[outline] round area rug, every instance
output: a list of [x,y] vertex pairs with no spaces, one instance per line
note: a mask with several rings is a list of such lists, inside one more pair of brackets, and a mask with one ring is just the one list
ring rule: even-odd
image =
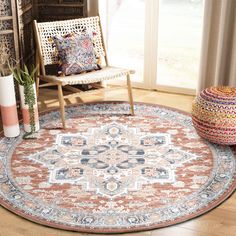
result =
[[217,206],[233,193],[236,185],[235,147],[221,146],[204,141],[195,132],[189,115],[180,111],[155,105],[141,104],[135,104],[135,116],[129,116],[129,105],[125,103],[114,102],[87,104],[69,107],[66,111],[68,129],[62,130],[57,128],[61,126],[59,111],[52,111],[41,115],[40,119],[41,129],[34,140],[23,140],[22,135],[16,139],[0,138],[0,201],[1,205],[21,216],[38,223],[53,227],[84,232],[103,233],[115,233],[128,232],[152,229],[171,225],[188,220],[204,213]]

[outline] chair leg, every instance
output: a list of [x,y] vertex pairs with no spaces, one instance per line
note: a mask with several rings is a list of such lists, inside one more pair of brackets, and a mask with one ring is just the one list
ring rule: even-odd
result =
[[37,98],[39,94],[39,86],[40,80],[39,76],[36,76],[36,94]]
[[60,109],[62,124],[64,130],[66,128],[65,121],[65,104],[63,95],[62,86],[60,85],[58,85],[58,94]]
[[36,50],[36,54],[35,54],[36,56],[35,61],[37,69],[36,76],[36,95],[38,98],[39,92],[40,77],[39,79],[40,72],[40,65],[39,52],[37,47]]
[[134,115],[134,105],[133,100],[132,89],[130,77],[130,74],[127,74],[127,83],[128,93],[130,105],[131,111],[131,115]]

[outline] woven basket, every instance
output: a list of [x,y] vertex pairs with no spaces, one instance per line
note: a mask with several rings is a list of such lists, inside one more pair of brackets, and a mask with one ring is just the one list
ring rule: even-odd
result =
[[195,99],[193,103],[192,110],[192,118],[193,124],[198,134],[202,137],[214,143],[225,145],[236,145],[236,88],[230,87],[211,87],[202,91]]

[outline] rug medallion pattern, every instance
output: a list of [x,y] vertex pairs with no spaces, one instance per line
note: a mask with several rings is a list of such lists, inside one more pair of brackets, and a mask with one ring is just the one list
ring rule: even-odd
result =
[[235,188],[235,147],[221,146],[209,143],[200,138],[196,133],[192,125],[190,116],[181,112],[167,108],[151,105],[137,104],[135,108],[136,116],[128,116],[129,106],[125,103],[96,103],[67,108],[67,130],[56,129],[60,126],[60,119],[57,110],[41,116],[40,121],[42,129],[38,132],[36,140],[24,140],[20,137],[14,139],[0,138],[0,197],[2,205],[31,220],[54,227],[90,232],[124,232],[161,227],[183,221],[203,213],[214,207],[225,199]]

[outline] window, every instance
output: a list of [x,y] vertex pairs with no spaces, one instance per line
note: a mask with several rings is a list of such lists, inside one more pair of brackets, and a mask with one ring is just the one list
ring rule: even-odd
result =
[[120,66],[136,70],[136,73],[132,78],[134,86],[170,91],[184,92],[191,93],[196,89],[200,57],[201,39],[203,24],[203,12],[204,4],[203,0],[134,0],[108,0],[104,1],[99,1],[99,9],[105,31],[109,60],[110,65]]

